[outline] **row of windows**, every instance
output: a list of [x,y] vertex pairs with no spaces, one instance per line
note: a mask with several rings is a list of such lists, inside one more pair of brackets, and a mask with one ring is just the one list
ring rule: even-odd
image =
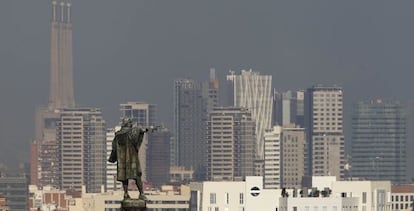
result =
[[315,132],[317,130],[342,130],[342,127],[314,127]]
[[413,207],[413,204],[411,203],[405,203],[403,204],[392,204],[392,209],[399,209],[403,210],[401,209],[406,209],[407,211],[408,207]]
[[[313,116],[337,116],[342,117],[342,113],[333,113],[335,112],[329,113],[325,113],[326,112],[322,113],[314,113]],[[338,120],[342,121],[342,118],[338,118]]]
[[[216,204],[217,202],[217,198],[216,193],[210,193],[210,204]],[[224,192],[224,204],[229,204],[230,202],[230,195],[227,191],[225,194]],[[244,193],[239,193],[239,203],[240,205],[244,204]]]
[[407,195],[399,195],[401,196],[396,195],[392,195],[392,201],[414,201],[414,195],[409,196]]

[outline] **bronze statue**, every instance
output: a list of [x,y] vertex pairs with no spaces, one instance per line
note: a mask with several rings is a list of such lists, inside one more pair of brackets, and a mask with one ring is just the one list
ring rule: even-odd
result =
[[132,120],[129,118],[124,118],[121,125],[121,129],[115,133],[115,137],[112,143],[112,149],[111,154],[108,160],[109,162],[113,163],[117,162],[117,180],[122,182],[124,191],[124,199],[130,199],[128,192],[128,180],[131,179],[135,180],[137,186],[140,194],[139,199],[144,200],[148,200],[144,195],[142,180],[141,181],[142,172],[139,160],[138,152],[143,140],[144,134],[150,130],[154,131],[157,129],[153,127],[149,128],[144,128],[133,126]]

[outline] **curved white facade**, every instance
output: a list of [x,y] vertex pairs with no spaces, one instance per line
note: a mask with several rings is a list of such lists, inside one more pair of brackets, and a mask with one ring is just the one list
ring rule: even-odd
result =
[[244,107],[248,109],[252,112],[252,116],[255,120],[256,124],[256,153],[258,159],[263,159],[264,155],[264,136],[265,130],[271,128],[272,108],[272,75],[262,75],[258,72],[250,70],[248,71],[242,70],[240,75],[236,75],[234,71],[230,71],[229,75],[227,75],[227,81],[231,82],[231,86],[233,98],[233,106],[240,107]]

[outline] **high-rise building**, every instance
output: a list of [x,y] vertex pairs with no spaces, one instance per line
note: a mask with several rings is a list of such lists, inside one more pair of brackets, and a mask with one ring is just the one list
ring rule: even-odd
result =
[[60,164],[60,189],[73,189],[77,191],[82,191],[82,185],[85,185],[86,191],[91,193],[100,192],[102,187],[106,184],[106,162],[107,158],[106,153],[106,135],[105,122],[99,109],[95,108],[68,108],[60,110],[60,119],[57,124],[57,136],[59,153],[58,153]]
[[389,180],[394,183],[399,184],[407,182],[407,114],[406,107],[401,103],[396,101],[370,100],[368,101],[362,101],[355,104],[352,119],[352,151],[351,176],[373,180]]
[[[125,117],[131,118],[134,124],[144,127],[154,126],[158,124],[157,115],[157,109],[156,105],[143,102],[128,102],[124,104],[120,104],[120,110],[122,114],[121,119]],[[142,181],[147,181],[146,176],[147,178],[147,167],[146,163],[147,157],[147,153],[148,135],[145,135],[140,149],[139,150],[139,158],[142,171],[142,178],[141,176]]]
[[280,126],[292,124],[298,125],[304,127],[304,91],[291,92],[293,91],[288,91],[280,93],[274,90],[273,97],[273,125],[280,125]]
[[219,106],[219,81],[216,76],[216,73],[214,68],[213,68],[211,69],[210,70],[210,76],[209,80],[203,83],[203,93],[204,97],[206,100],[206,110],[209,111],[214,110],[212,109]]
[[266,130],[264,138],[265,143],[264,150],[265,155],[264,160],[264,172],[263,176],[264,182],[264,187],[267,189],[292,188],[300,188],[302,179],[305,174],[305,154],[306,148],[305,129],[294,125],[287,125],[283,126],[275,126],[271,129]]
[[207,100],[204,96],[202,87],[202,83],[189,79],[178,79],[180,80],[175,80],[173,102],[174,100],[174,142],[171,147],[173,148],[171,158],[173,161],[174,166],[181,166],[194,169],[195,174],[194,177],[195,180],[203,180],[205,176],[206,162],[206,152],[205,133],[207,114]]
[[256,125],[256,147],[257,159],[263,160],[264,154],[264,136],[265,130],[271,128],[272,112],[272,75],[262,75],[258,72],[250,70],[248,71],[242,70],[240,75],[236,75],[235,71],[230,71],[229,75],[227,75],[227,80],[229,83],[229,88],[230,94],[229,99],[231,100],[230,105],[237,107],[243,107],[248,109],[252,113],[252,117],[255,121]]
[[255,122],[252,118],[251,112],[244,108],[228,107],[217,107],[209,113],[209,118],[207,132],[207,170],[207,179],[216,181],[219,180],[233,180],[242,179],[246,176],[250,176],[254,175],[255,148]]
[[[108,161],[106,161],[106,185],[105,190],[110,191],[122,190],[122,183],[118,181],[117,180],[117,163],[111,163]],[[106,158],[109,158],[112,150],[112,143],[115,137],[115,132],[119,130],[121,128],[118,126],[114,128],[108,128],[106,132],[106,149],[107,155],[106,153]]]
[[271,129],[267,129],[264,135],[264,165],[263,182],[264,188],[269,189],[279,189],[281,186],[281,167],[282,169],[281,160],[281,148],[282,130],[282,126],[275,126]]
[[307,89],[305,97],[305,126],[307,130],[308,154],[307,173],[314,176],[336,176],[338,179],[344,175],[344,165],[345,163],[344,152],[343,115],[343,95],[342,88],[337,86],[330,86],[318,85]]
[[128,103],[120,104],[121,117],[120,119],[127,117],[132,119],[133,123],[138,125],[141,126],[147,127],[152,125],[153,126],[157,124],[158,123],[157,114],[157,106],[153,104],[151,104],[144,102],[126,102]]
[[34,141],[31,145],[31,154],[30,165],[35,168],[31,168],[31,174],[30,178],[31,178],[30,184],[33,184],[42,187],[47,185],[55,187],[59,187],[60,185],[59,165],[58,152],[58,145],[56,141]]
[[305,133],[305,129],[298,126],[290,125],[286,125],[282,128],[281,149],[281,187],[290,189],[294,188],[301,189],[301,182],[305,173],[305,165],[307,157],[306,150],[307,149]]
[[148,134],[147,157],[147,181],[154,185],[156,187],[160,187],[165,184],[169,183],[170,179],[170,145],[171,135],[170,131],[165,128],[152,132]]

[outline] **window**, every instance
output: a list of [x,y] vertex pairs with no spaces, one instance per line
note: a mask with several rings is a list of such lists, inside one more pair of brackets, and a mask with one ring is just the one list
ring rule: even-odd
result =
[[363,192],[362,197],[362,203],[365,204],[367,199],[367,193],[365,192]]
[[214,193],[210,193],[210,204],[216,204],[216,194]]
[[240,193],[239,198],[239,202],[240,204],[244,204],[244,193]]
[[224,200],[225,204],[229,204],[229,192],[228,194],[226,191]]

